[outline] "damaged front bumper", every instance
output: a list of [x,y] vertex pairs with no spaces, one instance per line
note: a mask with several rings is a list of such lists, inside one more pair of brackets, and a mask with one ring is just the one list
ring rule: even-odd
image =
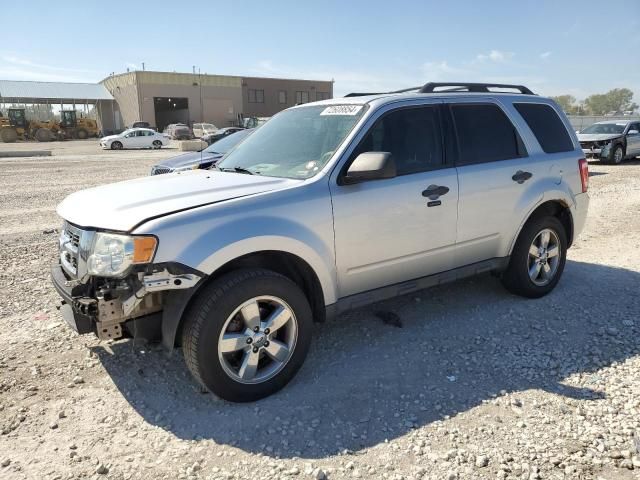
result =
[[[117,339],[130,336],[135,338],[139,336],[149,340],[167,336],[171,338],[163,338],[168,347],[173,345],[179,318],[166,318],[166,311],[173,315],[181,315],[187,303],[205,276],[201,273],[179,264],[147,265],[143,271],[135,272],[123,279],[90,278],[85,284],[68,277],[60,263],[56,262],[51,268],[52,283],[62,298],[61,313],[67,324],[79,334],[95,333],[100,339]],[[166,321],[170,326],[163,325]]]

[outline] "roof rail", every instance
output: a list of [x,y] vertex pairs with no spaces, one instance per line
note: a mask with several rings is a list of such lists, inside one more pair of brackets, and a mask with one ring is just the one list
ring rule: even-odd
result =
[[[354,97],[376,95],[404,93],[412,91],[417,91],[417,93],[440,93],[465,91],[470,92],[493,93],[488,89],[493,88],[513,89],[523,94],[530,95],[535,95],[530,89],[522,85],[501,84],[487,83],[470,83],[448,82],[429,82],[422,86],[408,88],[387,92],[355,92],[345,95],[345,97]],[[442,87],[452,87],[445,90],[435,91],[435,89]]]
[[463,91],[474,92],[491,93],[490,88],[495,88],[514,89],[519,91],[521,94],[534,95],[534,93],[528,88],[522,85],[501,84],[487,83],[470,83],[448,82],[430,82],[419,88],[419,93],[436,93],[434,89],[441,87],[454,87],[450,91]]

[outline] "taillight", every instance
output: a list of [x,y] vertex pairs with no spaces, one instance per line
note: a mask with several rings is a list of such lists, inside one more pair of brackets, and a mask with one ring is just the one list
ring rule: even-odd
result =
[[586,193],[588,189],[589,177],[588,167],[588,163],[586,159],[579,159],[579,167],[580,175],[582,186],[582,193]]

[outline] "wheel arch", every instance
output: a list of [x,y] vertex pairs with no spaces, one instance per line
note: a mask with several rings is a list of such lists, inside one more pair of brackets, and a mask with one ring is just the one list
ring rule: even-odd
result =
[[542,216],[554,216],[560,221],[565,228],[567,238],[568,248],[572,245],[574,234],[574,225],[573,216],[571,212],[570,204],[564,199],[559,198],[544,201],[532,209],[519,227],[511,242],[509,253],[511,253],[520,234],[525,225],[533,219]]
[[178,296],[174,299],[169,300],[179,304],[179,314],[170,307],[171,314],[163,318],[162,332],[164,345],[168,348],[173,348],[176,344],[176,340],[180,339],[186,313],[194,302],[199,294],[207,284],[234,270],[243,269],[259,268],[273,271],[287,277],[302,289],[309,302],[313,313],[314,321],[323,322],[326,318],[325,297],[320,279],[310,264],[300,257],[289,252],[274,250],[264,250],[249,253],[233,259],[220,266],[198,285],[196,289],[188,299]]

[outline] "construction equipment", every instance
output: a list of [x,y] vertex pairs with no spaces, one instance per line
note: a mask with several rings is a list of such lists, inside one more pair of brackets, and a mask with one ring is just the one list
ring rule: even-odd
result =
[[0,115],[0,141],[7,143],[12,143],[19,139],[23,140],[30,139],[34,139],[40,142],[73,138],[76,139],[85,139],[91,136],[97,137],[99,133],[97,122],[93,119],[83,118],[78,119],[76,111],[70,110],[65,110],[61,111],[61,122],[47,121],[27,120],[25,114],[25,109],[21,108],[12,108],[8,110],[8,116],[4,117]]
[[61,113],[61,120],[56,131],[60,138],[61,134],[64,138],[85,139],[91,137],[97,137],[99,132],[97,122],[92,119],[82,117],[78,119],[76,111],[72,110],[63,110]]

